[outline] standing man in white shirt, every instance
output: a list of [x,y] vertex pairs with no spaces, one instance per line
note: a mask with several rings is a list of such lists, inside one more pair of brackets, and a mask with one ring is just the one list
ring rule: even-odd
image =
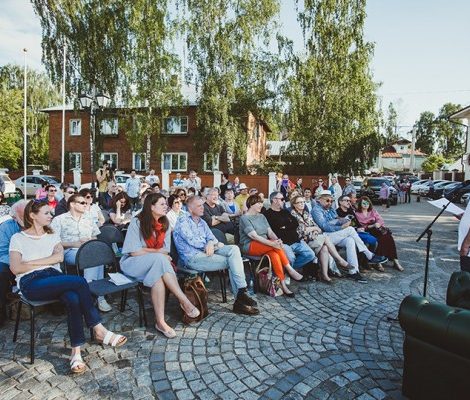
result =
[[126,181],[125,186],[125,190],[130,199],[131,211],[136,211],[139,200],[141,185],[141,181],[136,175],[136,171],[133,169],[130,174],[131,175]]
[[155,174],[155,170],[153,169],[151,169],[149,173],[145,178],[145,182],[150,186],[148,187],[152,187],[152,185],[156,183],[160,184],[160,180],[158,176],[156,175]]
[[185,182],[184,186],[187,190],[188,189],[192,187],[197,191],[200,191],[201,189],[201,180],[198,176],[197,178],[197,172],[193,170],[190,170],[188,179]]

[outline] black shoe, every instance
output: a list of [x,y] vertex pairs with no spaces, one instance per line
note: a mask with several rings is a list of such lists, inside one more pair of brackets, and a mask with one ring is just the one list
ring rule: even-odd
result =
[[366,279],[358,272],[354,274],[346,274],[345,276],[350,279],[352,279],[359,283],[368,283],[367,279]]
[[243,304],[237,300],[236,300],[233,306],[233,312],[238,314],[251,315],[257,315],[259,314],[259,310],[255,307],[244,304]]
[[384,263],[388,261],[388,258],[384,256],[379,256],[375,255],[371,258],[373,259],[368,260],[368,263],[371,264],[380,264]]
[[239,292],[239,293],[236,299],[236,302],[240,302],[240,303],[248,306],[255,307],[257,306],[257,302],[249,296],[248,295],[245,290],[244,292]]

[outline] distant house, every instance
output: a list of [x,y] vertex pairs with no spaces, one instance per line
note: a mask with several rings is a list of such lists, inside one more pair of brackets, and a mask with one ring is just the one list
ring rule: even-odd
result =
[[[132,118],[132,109],[116,108],[107,108],[99,113],[96,126],[95,155],[95,169],[100,161],[107,160],[117,169],[127,171],[134,169],[144,173],[148,164],[158,172],[165,170],[186,173],[192,168],[200,173],[227,170],[227,159],[225,150],[220,154],[216,154],[211,163],[206,152],[207,146],[197,140],[197,125],[196,121],[197,103],[171,110],[170,114],[162,122],[162,133],[158,138],[152,137],[150,143],[144,144],[140,152],[132,151],[125,130]],[[70,105],[65,111],[65,138],[66,170],[77,167],[85,173],[90,173],[90,113],[85,110],[74,110]],[[264,121],[259,120],[251,113],[247,114],[243,124],[247,137],[246,159],[242,160],[235,159],[235,169],[242,168],[264,161],[266,153],[266,132],[271,131]],[[59,171],[61,163],[62,107],[57,106],[41,110],[49,115],[49,158],[51,171]],[[157,148],[161,150],[157,159]]]
[[462,157],[462,165],[464,169],[465,180],[470,179],[470,142],[469,138],[470,132],[469,133],[470,119],[470,106],[467,106],[453,114],[448,117],[449,120],[459,123],[466,127],[466,136],[465,143],[466,147],[465,149],[465,153]]
[[[374,164],[373,169],[376,169],[380,171],[410,171],[411,161],[412,143],[409,139],[401,138],[395,142],[388,145],[381,150]],[[423,162],[428,155],[417,149],[415,149],[414,154],[414,162],[413,171],[420,171]]]

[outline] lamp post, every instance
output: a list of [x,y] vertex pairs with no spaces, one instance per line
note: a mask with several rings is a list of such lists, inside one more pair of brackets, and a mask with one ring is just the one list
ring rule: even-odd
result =
[[90,112],[90,160],[91,186],[93,190],[95,188],[94,171],[94,166],[95,162],[94,155],[95,146],[96,126],[96,111],[104,108],[108,106],[110,99],[110,97],[103,93],[96,94],[95,88],[93,88],[91,95],[86,93],[80,95],[79,100],[82,108]]

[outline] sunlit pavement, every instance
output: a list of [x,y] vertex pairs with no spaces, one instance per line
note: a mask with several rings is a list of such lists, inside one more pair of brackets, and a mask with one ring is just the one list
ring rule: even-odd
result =
[[[167,339],[157,333],[152,326],[152,312],[147,298],[147,312],[150,322],[148,329],[138,327],[138,309],[134,294],[129,294],[128,307],[124,313],[117,312],[118,299],[113,299],[114,311],[103,316],[105,325],[118,332],[123,332],[130,338],[125,347],[116,350],[92,343],[85,347],[84,358],[90,370],[79,376],[70,376],[68,362],[69,350],[65,315],[55,316],[49,312],[41,313],[37,320],[36,360],[34,365],[29,365],[29,321],[21,321],[18,342],[12,343],[14,323],[10,322],[2,329],[0,339],[0,396],[1,400],[34,398],[41,399],[65,398],[70,399],[118,398],[203,399],[347,399],[351,398],[366,399],[401,398],[402,349],[403,335],[398,323],[387,321],[388,316],[396,316],[400,302],[408,293],[422,293],[425,255],[425,238],[418,244],[414,240],[439,210],[424,202],[417,203],[415,196],[411,204],[393,206],[383,215],[398,244],[400,260],[405,268],[403,274],[387,266],[385,273],[375,272],[365,273],[370,282],[366,285],[340,278],[332,287],[321,283],[291,284],[297,296],[293,299],[256,296],[262,313],[254,318],[231,313],[232,298],[227,304],[221,303],[220,291],[210,283],[210,315],[200,324],[184,327],[174,297],[169,297],[168,320],[178,333],[176,339]],[[432,256],[430,266],[429,298],[443,302],[450,274],[459,268],[456,246],[458,221],[445,213],[433,229]]]

